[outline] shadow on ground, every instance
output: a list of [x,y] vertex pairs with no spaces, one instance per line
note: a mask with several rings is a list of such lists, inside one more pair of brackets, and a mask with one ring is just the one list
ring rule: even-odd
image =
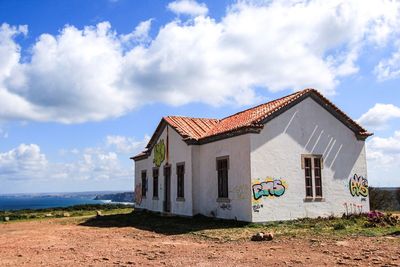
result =
[[91,218],[80,224],[81,226],[96,227],[132,227],[167,235],[174,235],[187,233],[210,229],[233,228],[248,225],[248,223],[229,220],[222,220],[210,218],[203,216],[195,216],[191,218],[172,216],[162,216],[162,215],[144,211],[133,211],[132,213],[126,214],[105,215],[103,216]]

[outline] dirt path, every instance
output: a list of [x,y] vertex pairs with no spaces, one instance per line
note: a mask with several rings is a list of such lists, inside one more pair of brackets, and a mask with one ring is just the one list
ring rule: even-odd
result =
[[361,266],[400,266],[400,237],[382,237],[376,238],[361,237],[336,240],[289,238],[280,238],[267,242],[236,241],[224,242],[205,240],[189,235],[164,235],[129,227],[113,228],[100,228],[76,225],[72,219],[53,219],[49,220],[0,224],[0,266],[140,266],[153,266],[158,265],[177,266],[308,266],[356,265]]

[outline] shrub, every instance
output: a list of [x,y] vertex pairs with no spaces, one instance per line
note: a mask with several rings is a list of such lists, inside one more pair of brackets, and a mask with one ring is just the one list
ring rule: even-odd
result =
[[341,230],[346,229],[346,225],[345,227],[344,223],[340,222],[333,225],[333,227],[334,230]]

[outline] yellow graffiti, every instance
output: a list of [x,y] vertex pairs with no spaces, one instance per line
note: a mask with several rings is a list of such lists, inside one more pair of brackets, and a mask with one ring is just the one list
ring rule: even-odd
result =
[[162,138],[154,147],[154,156],[153,163],[158,167],[160,167],[161,163],[164,161],[165,157],[165,146],[164,141]]
[[367,197],[368,195],[368,183],[367,179],[362,176],[357,176],[359,175],[355,174],[354,175],[349,181],[349,186],[350,192],[352,196],[360,196]]

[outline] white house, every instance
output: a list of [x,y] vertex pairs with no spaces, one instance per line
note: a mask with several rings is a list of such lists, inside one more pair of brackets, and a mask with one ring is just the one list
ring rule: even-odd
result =
[[369,211],[369,206],[365,141],[368,136],[372,135],[350,118],[331,102],[314,89],[306,89],[287,96],[243,111],[222,119],[212,119],[171,116],[162,118],[150,141],[143,152],[131,158],[135,161],[135,188],[137,208],[180,215],[192,216],[198,214],[220,218],[252,222],[259,222],[334,215],[338,216],[344,213],[356,213]]

